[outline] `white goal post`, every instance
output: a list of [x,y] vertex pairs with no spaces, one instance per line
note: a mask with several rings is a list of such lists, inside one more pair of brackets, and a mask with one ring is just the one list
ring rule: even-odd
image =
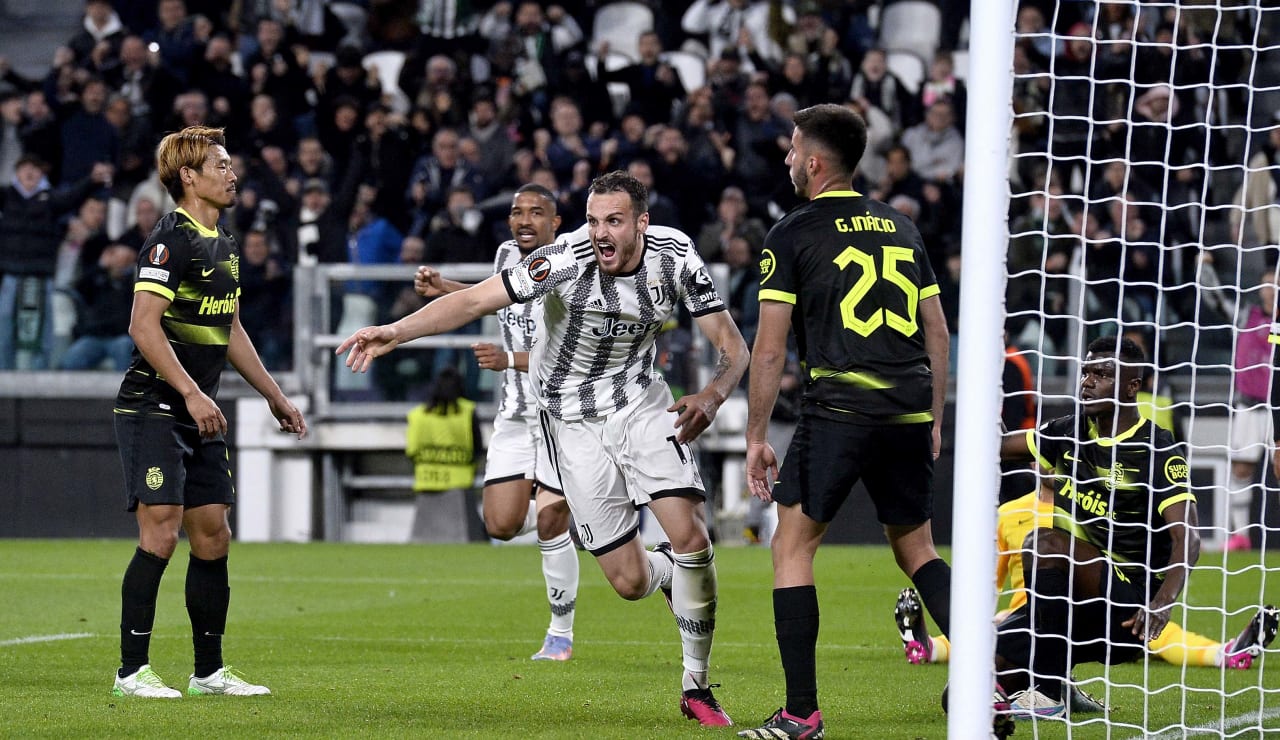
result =
[[[1153,411],[1184,445],[1198,507],[1203,550],[1170,620],[1203,637],[1202,656],[1220,655],[1264,604],[1280,602],[1280,486],[1269,472],[1277,430],[1270,430],[1270,386],[1277,344],[1264,341],[1276,318],[1270,305],[1280,241],[1280,5],[1266,0],[1006,0],[971,4],[960,306],[957,353],[949,738],[968,740],[990,734],[996,592],[992,589],[999,466],[998,443],[1006,342],[1020,349],[1031,366],[1036,425],[1077,410],[1078,363],[1091,339],[1126,332],[1145,347]],[[1127,666],[1081,665],[1081,683],[1111,707],[1106,713],[1021,724],[1017,736],[1088,737],[1280,736],[1280,657],[1280,641],[1257,654],[1246,671],[1151,651]],[[1174,654],[1193,653],[1193,633]]]

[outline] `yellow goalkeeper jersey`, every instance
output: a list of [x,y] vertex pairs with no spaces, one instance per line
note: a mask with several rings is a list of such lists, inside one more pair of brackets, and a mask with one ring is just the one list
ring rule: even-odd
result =
[[1039,501],[1036,490],[999,506],[996,535],[997,543],[997,558],[996,581],[997,588],[1002,588],[1008,579],[1012,597],[1007,609],[1014,611],[1027,601],[1022,563],[1023,543],[1032,530],[1039,527],[1051,528],[1053,521],[1053,503]]

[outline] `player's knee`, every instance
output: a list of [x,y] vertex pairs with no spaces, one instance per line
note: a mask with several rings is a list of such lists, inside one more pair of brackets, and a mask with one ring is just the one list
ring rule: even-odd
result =
[[483,518],[486,533],[488,537],[502,541],[509,541],[517,535],[521,522],[509,522],[497,516],[486,513]]
[[546,506],[537,513],[537,528],[539,540],[547,541],[560,536],[569,530],[569,515],[567,504],[561,502]]
[[179,537],[177,531],[166,528],[154,528],[141,533],[139,547],[144,551],[165,559],[171,558],[176,549]]
[[643,573],[616,573],[609,576],[610,582],[617,594],[625,600],[634,601],[644,598],[648,592],[649,580],[648,572]]
[[[1055,557],[1065,557],[1069,555],[1071,537],[1065,533],[1057,530],[1042,528],[1030,531],[1023,543],[1024,549],[1034,551],[1038,558]],[[1046,567],[1048,564],[1040,564],[1039,567]]]

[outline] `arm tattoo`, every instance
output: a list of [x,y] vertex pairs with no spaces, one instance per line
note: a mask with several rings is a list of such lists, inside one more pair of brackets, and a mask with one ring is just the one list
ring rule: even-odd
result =
[[731,361],[727,352],[724,348],[719,348],[719,356],[712,381],[713,385],[726,375],[730,368]]

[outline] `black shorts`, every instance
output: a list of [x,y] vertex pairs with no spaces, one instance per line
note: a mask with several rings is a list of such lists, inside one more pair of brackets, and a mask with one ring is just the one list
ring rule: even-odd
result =
[[171,419],[121,414],[114,415],[114,425],[123,468],[128,511],[135,511],[140,503],[148,505],[180,505],[191,508],[212,504],[234,504],[235,496],[227,445],[221,435],[212,439],[202,439],[194,425],[180,424]]
[[773,499],[783,505],[799,504],[806,515],[818,522],[831,522],[859,479],[863,480],[876,509],[878,520],[885,525],[918,525],[931,519],[933,506],[932,422],[879,425],[841,422],[802,413],[773,490]]
[[[1119,575],[1113,566],[1105,583],[1106,599],[1083,599],[1071,606],[1071,645],[1069,659],[1070,666],[1093,662],[1108,664],[1126,663],[1138,659],[1144,652],[1142,641],[1123,625],[1137,610],[1146,606],[1158,586],[1135,582]],[[996,653],[1016,666],[1027,668],[1031,666],[1034,628],[1029,601],[1008,616],[997,629]]]

